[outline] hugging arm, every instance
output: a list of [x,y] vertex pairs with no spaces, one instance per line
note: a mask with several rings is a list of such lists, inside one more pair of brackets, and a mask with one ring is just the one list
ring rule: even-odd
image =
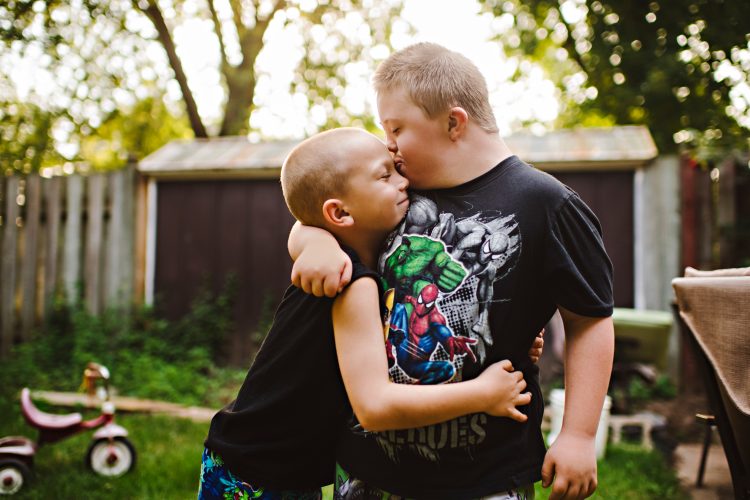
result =
[[290,232],[288,243],[288,250],[294,263],[291,276],[291,283],[308,293],[320,297],[326,296],[335,297],[351,279],[352,265],[351,260],[348,256],[340,247],[337,240],[326,230],[296,222]]
[[531,393],[522,393],[526,386],[521,372],[514,372],[510,362],[506,360],[487,366],[479,377],[465,382],[436,385],[403,385],[390,382],[378,301],[378,289],[374,279],[362,278],[349,285],[335,300],[332,313],[337,354],[342,376],[351,405],[361,425],[367,430],[376,431],[417,427],[434,424],[471,413],[485,412],[495,416],[505,416],[521,422],[528,418],[515,407],[527,404],[531,401]]

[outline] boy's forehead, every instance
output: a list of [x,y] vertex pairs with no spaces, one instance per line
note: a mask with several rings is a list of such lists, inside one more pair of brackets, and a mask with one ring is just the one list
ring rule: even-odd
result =
[[396,88],[384,89],[378,93],[377,100],[377,105],[381,124],[391,120],[401,115],[406,108],[415,105],[406,91],[401,86]]

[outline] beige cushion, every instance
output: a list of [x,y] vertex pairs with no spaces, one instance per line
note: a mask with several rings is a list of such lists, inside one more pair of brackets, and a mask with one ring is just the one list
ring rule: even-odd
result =
[[728,396],[740,411],[746,415],[750,415],[750,276],[741,276],[712,275],[708,277],[696,277],[676,278],[672,282],[681,316],[692,331],[716,371],[719,382],[725,386]]
[[750,267],[738,268],[730,268],[715,270],[710,270],[706,271],[693,268],[688,266],[685,270],[684,277],[718,277],[725,276],[729,277],[734,276],[734,277],[741,276],[750,276]]

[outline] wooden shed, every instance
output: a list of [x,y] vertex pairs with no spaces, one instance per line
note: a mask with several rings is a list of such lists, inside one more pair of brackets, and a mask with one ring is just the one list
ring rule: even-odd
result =
[[[138,169],[141,175],[141,210],[139,236],[142,259],[139,276],[141,289],[147,303],[156,300],[168,317],[178,317],[187,312],[194,297],[201,287],[221,288],[230,274],[236,276],[238,286],[234,321],[238,328],[232,344],[235,361],[240,361],[254,346],[250,336],[263,314],[271,313],[288,283],[291,265],[286,248],[287,234],[294,221],[287,211],[278,181],[281,162],[298,141],[251,143],[245,136],[172,142],[141,161]],[[615,267],[615,301],[617,306],[632,307],[637,304],[638,286],[638,176],[657,158],[657,151],[647,128],[637,126],[556,131],[539,137],[524,132],[505,139],[519,157],[554,175],[577,191],[597,214],[602,223],[606,245]]]

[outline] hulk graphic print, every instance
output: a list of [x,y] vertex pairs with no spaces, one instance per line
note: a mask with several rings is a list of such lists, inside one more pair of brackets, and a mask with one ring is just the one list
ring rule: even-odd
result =
[[[462,283],[467,271],[447,253],[443,243],[424,236],[404,236],[399,246],[387,260],[385,268],[388,274],[384,279],[398,284],[391,316],[387,344],[388,357],[415,383],[430,384],[449,382],[456,374],[455,361],[457,356],[469,355],[476,362],[476,357],[470,347],[478,341],[469,337],[455,336],[447,324],[446,319],[437,306],[439,294],[455,290]],[[432,359],[439,347],[447,354],[448,360]]]
[[[488,349],[493,343],[489,322],[490,305],[501,298],[494,297],[493,283],[511,271],[519,257],[521,245],[517,224],[512,216],[486,212],[461,218],[445,213],[438,213],[437,206],[427,198],[412,194],[411,208],[400,228],[391,237],[378,265],[385,288],[395,292],[386,342],[390,376],[394,382],[412,384],[433,384],[460,381],[465,363],[484,364]],[[485,415],[472,415],[451,422],[413,431],[379,433],[378,441],[390,457],[396,461],[400,447],[406,445],[431,460],[439,460],[439,447],[463,447],[481,442],[484,434],[482,425]]]

